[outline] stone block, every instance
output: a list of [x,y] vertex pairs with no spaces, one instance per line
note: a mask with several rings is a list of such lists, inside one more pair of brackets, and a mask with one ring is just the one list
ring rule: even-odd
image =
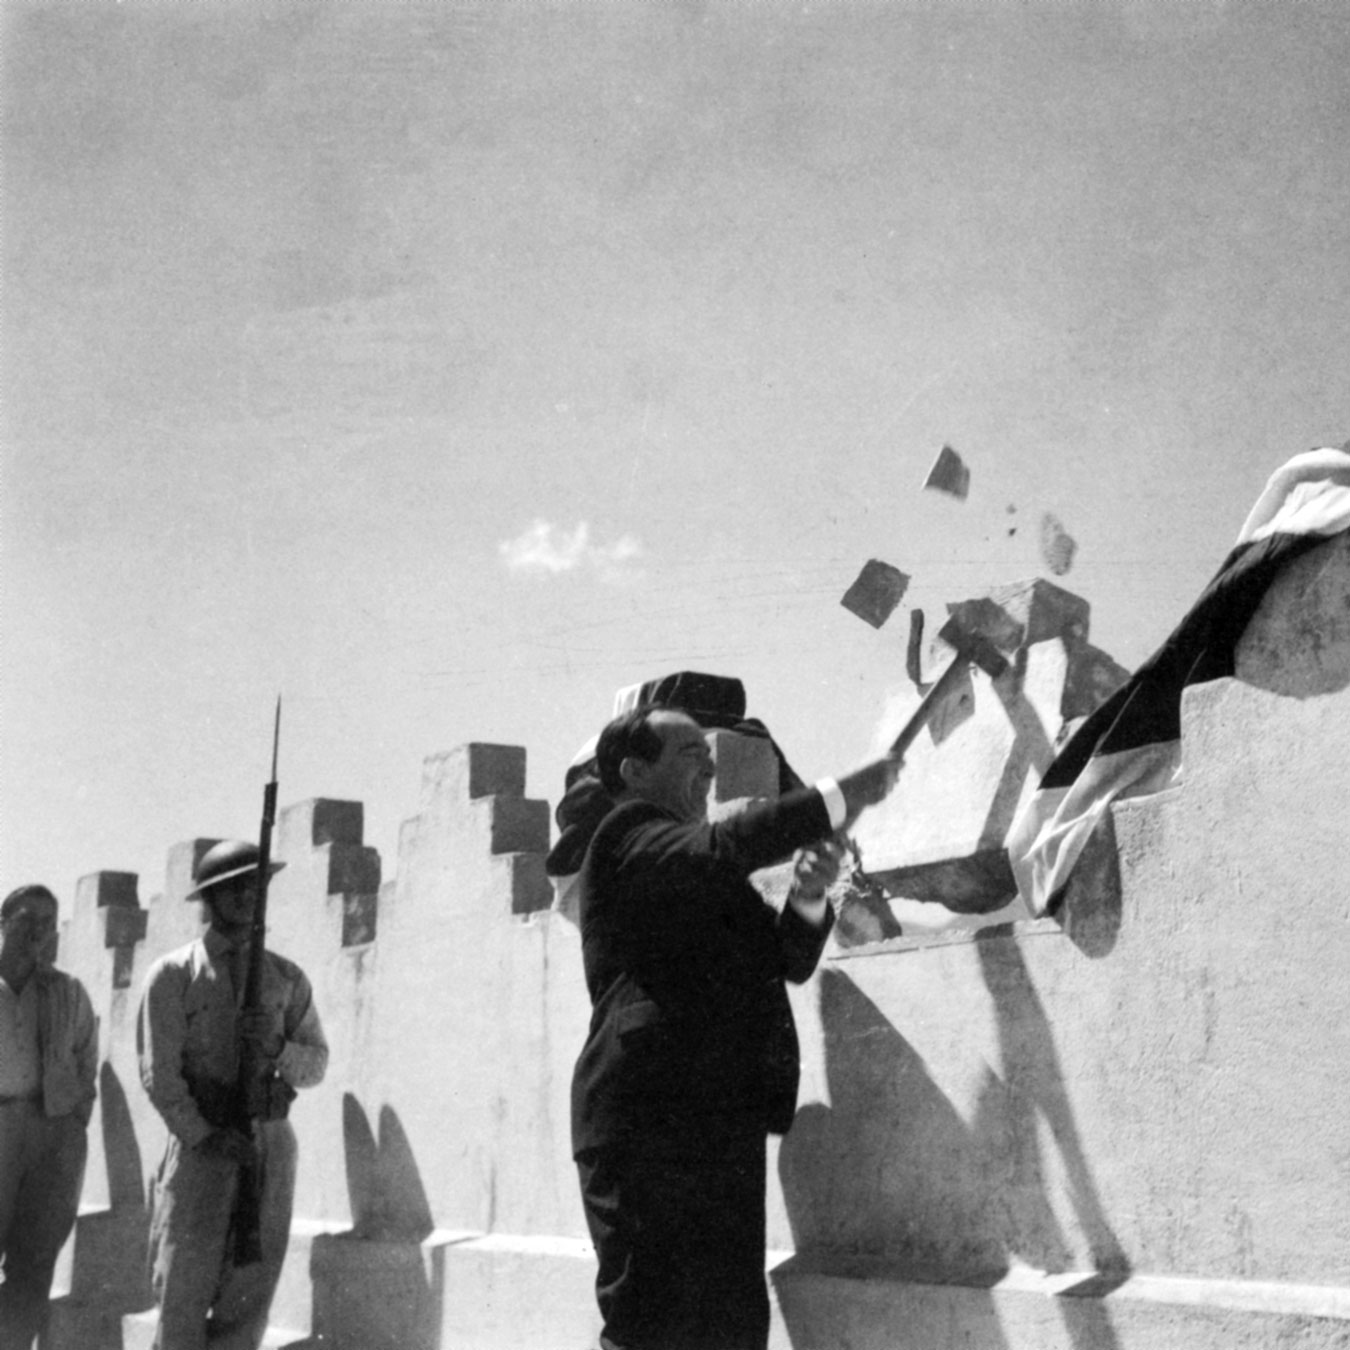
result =
[[525,791],[526,773],[526,753],[523,747],[478,743],[471,743],[460,749],[467,759],[468,796],[472,799],[490,796],[522,797]]
[[1018,1265],[979,1284],[924,1279],[891,1262],[863,1257],[815,1253],[794,1255],[771,1270],[772,1314],[769,1350],[821,1350],[846,1345],[853,1350],[888,1350],[896,1344],[892,1328],[904,1326],[907,1344],[929,1347],[956,1345],[1031,1350],[1261,1350],[1296,1345],[1302,1350],[1340,1350],[1350,1343],[1350,1301],[1344,1290],[1155,1276],[1097,1275],[1087,1270],[1048,1274]]
[[[275,1327],[289,1329],[290,1339],[310,1330],[313,1320],[313,1287],[311,1273],[313,1244],[322,1238],[344,1232],[350,1227],[346,1222],[317,1220],[293,1216],[286,1254],[269,1314],[269,1320]],[[302,1154],[306,1144],[302,1139]]]
[[378,896],[382,879],[382,861],[378,850],[362,843],[364,809],[360,802],[313,798],[287,807],[280,813],[272,856],[287,865],[273,880],[269,897],[268,925],[275,947],[307,967],[328,960],[334,949],[363,945],[375,939]]
[[104,914],[104,945],[109,948],[133,947],[145,937],[148,917],[147,912],[138,908],[130,909],[120,907],[107,910]]
[[312,1247],[310,1268],[313,1285],[313,1338],[332,1350],[439,1350],[442,1306],[445,1297],[443,1267],[435,1238],[428,1242],[371,1240],[346,1233],[316,1236]]
[[1023,629],[1022,645],[1028,645],[1054,638],[1086,639],[1089,630],[1090,604],[1086,599],[1040,577],[1012,583],[991,589],[987,596]]
[[112,976],[112,987],[117,990],[129,987],[133,978],[136,948],[145,939],[148,929],[148,911],[138,908],[127,908],[120,905],[99,911],[103,922],[103,946],[113,951]]
[[323,845],[320,852],[327,860],[326,895],[344,895],[354,893],[377,893],[381,882],[381,859],[377,850],[369,846],[347,843],[332,843]]
[[426,757],[423,768],[420,809],[424,811],[448,800],[472,800],[499,797],[521,799],[524,794],[526,769],[525,750],[520,747],[475,743],[469,743]]
[[132,949],[145,935],[146,912],[140,909],[136,893],[137,875],[125,872],[96,872],[78,879],[68,918],[62,923],[58,951],[58,964],[80,974],[97,1003],[110,980],[116,988],[115,969],[119,949]]
[[590,1243],[578,1238],[496,1233],[445,1246],[443,1253],[445,1295],[440,1333],[440,1347],[471,1347],[475,1350],[560,1350],[598,1345],[600,1324],[594,1296],[595,1258]]
[[491,800],[489,810],[489,851],[494,854],[525,852],[547,853],[549,844],[550,810],[546,801],[499,795]]
[[129,989],[135,979],[136,948],[127,946],[113,948],[112,987],[116,990]]
[[894,566],[877,559],[870,559],[840,600],[841,605],[875,628],[880,628],[890,616],[903,597],[910,578]]
[[540,851],[516,853],[509,857],[510,877],[511,914],[522,915],[550,910],[554,899],[553,889],[544,869],[545,857]]
[[76,887],[77,904],[90,906],[94,908],[116,908],[139,909],[139,901],[137,892],[138,874],[118,871],[100,871],[80,878]]
[[765,738],[754,737],[723,730],[709,732],[708,737],[714,760],[716,776],[710,794],[710,803],[724,803],[744,798],[776,798],[778,794],[779,764],[771,743]]
[[359,946],[373,942],[377,935],[378,903],[378,892],[348,892],[342,896],[342,917],[341,944],[344,948]]
[[73,1230],[58,1259],[52,1286],[51,1319],[39,1344],[42,1350],[122,1350],[120,1325],[123,1314],[152,1309],[153,1300],[146,1273],[147,1218],[140,1206],[82,1207]]
[[312,798],[284,807],[278,817],[275,852],[279,856],[328,844],[360,846],[363,841],[364,808],[362,802],[320,798]]
[[1237,647],[1235,666],[1236,677],[1260,688],[1297,697],[1310,697],[1350,688],[1350,530],[1321,543],[1284,568],[1267,591]]
[[939,490],[960,500],[966,499],[969,490],[970,472],[960,455],[949,445],[944,444],[930,469],[923,485],[925,489]]
[[[154,1350],[154,1341],[158,1320],[157,1310],[152,1309],[145,1312],[126,1315],[121,1318],[121,1340],[117,1350]],[[259,1350],[307,1350],[318,1345],[295,1329],[270,1326],[264,1331]],[[63,1350],[88,1350],[83,1346],[72,1346]]]

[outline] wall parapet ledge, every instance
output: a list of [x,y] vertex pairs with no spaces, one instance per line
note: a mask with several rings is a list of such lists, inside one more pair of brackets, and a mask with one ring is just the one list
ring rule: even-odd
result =
[[[550,842],[550,809],[547,800],[525,798],[526,753],[523,747],[473,741],[424,759],[419,814],[403,822],[399,838],[397,905],[418,904],[435,893],[443,903],[448,898],[458,907],[485,890],[508,897],[507,914],[519,917],[550,909],[553,897],[543,866]],[[493,883],[487,888],[473,878],[485,867]]]
[[303,878],[306,891],[322,897],[323,922],[332,929],[333,944],[342,948],[363,945],[376,939],[382,868],[379,851],[363,843],[364,809],[362,802],[313,797],[284,808],[279,816],[274,855],[293,869],[282,884],[288,892]]

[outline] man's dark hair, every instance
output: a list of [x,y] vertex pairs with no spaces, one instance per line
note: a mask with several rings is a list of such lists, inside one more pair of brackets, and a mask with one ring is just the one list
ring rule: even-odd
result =
[[9,920],[27,900],[42,899],[59,908],[58,902],[54,894],[46,886],[39,884],[28,884],[14,889],[0,904],[0,922]]
[[668,710],[662,705],[646,703],[613,719],[599,735],[595,754],[597,769],[603,787],[611,794],[619,794],[627,789],[620,772],[620,767],[624,759],[631,756],[650,763],[659,759],[663,746],[662,736],[648,724],[652,713]]

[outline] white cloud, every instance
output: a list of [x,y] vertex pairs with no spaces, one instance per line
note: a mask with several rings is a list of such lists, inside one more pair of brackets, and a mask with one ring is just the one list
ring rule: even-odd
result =
[[499,552],[507,567],[514,571],[557,574],[583,567],[591,569],[605,582],[616,583],[632,576],[631,563],[642,555],[641,544],[628,534],[607,545],[591,543],[588,524],[580,522],[571,532],[542,520],[535,520],[520,536],[499,544]]

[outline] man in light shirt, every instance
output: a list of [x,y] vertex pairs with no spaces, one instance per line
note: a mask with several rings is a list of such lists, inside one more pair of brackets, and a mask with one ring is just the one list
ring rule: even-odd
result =
[[79,980],[52,967],[56,952],[58,903],[52,892],[42,885],[26,885],[10,893],[0,905],[0,1253],[3,1257],[3,1281],[0,1285],[0,1349],[27,1350],[44,1322],[55,1262],[76,1218],[87,1153],[86,1131],[96,1094],[97,1028],[89,998]]
[[[295,963],[269,950],[264,952],[260,1009],[246,1010],[242,1003],[258,889],[259,849],[245,841],[224,841],[204,854],[193,873],[197,885],[187,898],[203,900],[211,925],[201,938],[159,959],[148,971],[138,1016],[137,1047],[142,1083],[171,1133],[152,1193],[151,1279],[160,1309],[155,1350],[257,1350],[266,1331],[268,1314],[287,1249],[297,1163],[296,1137],[285,1115],[296,1090],[318,1084],[325,1073],[328,1051],[308,979]],[[258,1231],[262,1259],[242,1262],[233,1242],[242,1184],[251,1168],[261,1176]],[[247,1119],[241,1115],[237,1086],[241,1049],[247,1043],[264,1069],[251,1090]]]

